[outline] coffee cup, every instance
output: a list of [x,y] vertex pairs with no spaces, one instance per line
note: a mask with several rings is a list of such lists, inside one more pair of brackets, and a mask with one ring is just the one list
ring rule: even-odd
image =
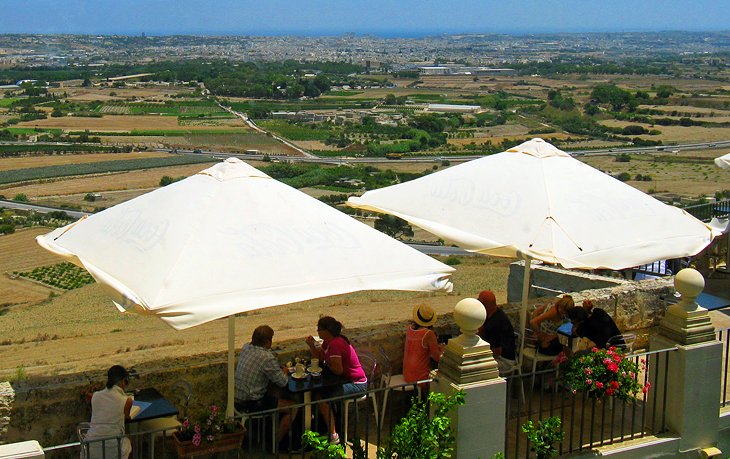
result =
[[298,376],[303,375],[305,372],[305,368],[304,364],[300,363],[297,363],[295,367],[295,374]]
[[311,361],[310,369],[312,372],[316,372],[320,371],[319,363],[319,359],[317,358],[312,358]]

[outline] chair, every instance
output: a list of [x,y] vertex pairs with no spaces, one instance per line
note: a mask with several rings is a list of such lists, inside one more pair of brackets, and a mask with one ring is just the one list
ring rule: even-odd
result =
[[90,422],[80,422],[77,426],[76,430],[78,438],[80,443],[80,459],[88,459],[89,455],[89,445],[85,442],[85,438],[87,433],[90,428]]
[[522,350],[519,360],[520,367],[523,363],[525,358],[526,358],[532,361],[531,377],[531,388],[534,387],[536,370],[538,362],[552,362],[557,357],[542,354],[538,352],[537,340],[533,338],[526,338],[531,334],[531,330],[526,329],[525,346]]
[[[516,357],[515,361],[510,368],[507,369],[499,376],[506,377],[514,375],[521,376],[522,374],[522,364],[521,355],[519,354],[521,343],[520,335],[518,332],[514,332]],[[521,400],[523,405],[525,404],[525,398],[523,382],[521,377],[517,379],[519,383],[520,389]]]
[[[377,360],[373,354],[368,351],[360,350],[356,350],[361,365],[368,379],[367,390],[369,391],[375,388],[375,382],[377,367],[378,367]],[[373,403],[373,407],[376,425],[379,425],[379,417],[377,399],[373,393],[367,394],[351,399],[344,400],[344,425],[343,442],[347,444],[348,429],[349,407],[352,403],[358,404],[370,398]]]
[[627,354],[631,354],[633,351],[636,335],[632,333],[626,333],[613,336],[607,340],[607,346],[615,346],[616,348],[621,349]]
[[405,380],[403,374],[392,375],[393,365],[383,346],[379,344],[379,351],[382,357],[381,361],[383,366],[381,374],[381,388],[387,388],[383,392],[382,409],[380,417],[382,423],[385,419],[388,397],[391,390],[397,390],[403,392],[417,390],[420,397],[421,393],[421,387],[415,384],[408,385]]

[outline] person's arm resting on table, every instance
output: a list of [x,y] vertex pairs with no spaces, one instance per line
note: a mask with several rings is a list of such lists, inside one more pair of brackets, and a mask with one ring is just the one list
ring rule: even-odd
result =
[[283,369],[279,364],[275,357],[272,355],[270,359],[267,359],[263,365],[263,370],[267,377],[271,382],[275,384],[279,387],[283,387],[287,385],[288,381],[286,369]]
[[532,330],[540,341],[543,346],[547,346],[552,339],[555,337],[541,331],[540,324],[544,321],[553,319],[557,314],[557,308],[551,307],[542,313],[534,317],[530,321],[530,325]]

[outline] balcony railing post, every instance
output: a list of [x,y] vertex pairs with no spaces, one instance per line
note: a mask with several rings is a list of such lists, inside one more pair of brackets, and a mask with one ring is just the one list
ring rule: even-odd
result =
[[457,304],[454,311],[454,320],[461,330],[461,335],[450,340],[440,361],[438,370],[434,374],[432,389],[443,393],[450,394],[458,390],[464,391],[466,404],[455,408],[451,416],[457,442],[455,455],[456,459],[490,458],[496,453],[503,451],[505,434],[506,396],[506,381],[499,377],[497,363],[494,359],[489,345],[476,335],[476,331],[483,323],[486,317],[486,313],[481,303],[475,299],[464,299]]
[[[675,289],[682,294],[681,300],[670,307],[660,325],[660,334],[651,338],[650,349],[656,350],[676,347],[677,351],[669,353],[666,358],[652,360],[651,364],[660,367],[649,370],[649,378],[654,390],[666,390],[666,394],[657,393],[647,398],[647,404],[666,403],[665,417],[651,420],[653,430],[666,428],[680,436],[680,451],[686,452],[716,445],[718,440],[720,393],[722,370],[722,346],[715,336],[715,332],[706,310],[698,306],[694,300],[704,289],[704,280],[701,274],[693,269],[684,269],[675,276]],[[666,384],[662,384],[659,378],[666,379]],[[659,421],[665,426],[657,426]]]

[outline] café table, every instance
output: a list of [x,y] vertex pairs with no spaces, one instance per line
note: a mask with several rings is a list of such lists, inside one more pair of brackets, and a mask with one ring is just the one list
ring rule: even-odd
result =
[[[151,431],[169,430],[168,435],[181,424],[177,421],[178,410],[176,406],[162,396],[158,390],[152,387],[135,391],[133,405],[139,406],[141,409],[131,420],[127,421],[128,431],[133,434]],[[134,435],[134,449],[137,457],[141,457],[140,452],[141,445],[138,436]],[[154,436],[150,438],[149,454],[154,457]],[[163,432],[159,432],[151,435],[161,434]]]
[[295,378],[292,373],[289,376],[287,390],[290,394],[295,395],[303,395],[304,411],[304,430],[311,430],[312,404],[312,393],[335,389],[350,381],[346,377],[335,374],[325,367],[322,371],[320,376],[313,376],[307,372],[305,377],[301,379]]
[[571,351],[575,351],[574,347],[577,345],[578,340],[576,335],[573,335],[573,325],[571,321],[566,321],[560,325],[557,331],[559,340],[561,344],[568,347]]
[[178,410],[176,406],[163,397],[157,389],[151,387],[142,389],[134,393],[134,404],[143,408],[134,418],[128,421],[129,424],[132,424],[159,418],[164,418],[178,415]]

